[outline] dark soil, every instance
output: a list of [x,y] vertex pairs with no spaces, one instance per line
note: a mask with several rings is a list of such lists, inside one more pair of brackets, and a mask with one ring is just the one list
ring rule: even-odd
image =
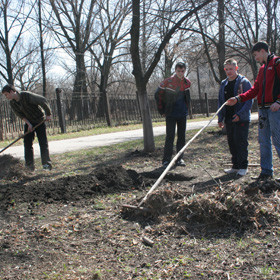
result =
[[0,189],[0,199],[1,205],[5,208],[9,207],[11,204],[26,203],[34,203],[38,202],[51,203],[58,202],[67,203],[79,201],[83,201],[83,203],[90,201],[91,204],[95,195],[103,195],[131,190],[132,188],[137,189],[141,189],[144,183],[140,175],[135,170],[126,170],[121,166],[110,166],[100,168],[89,174],[85,175],[68,176],[64,178],[60,178],[52,181],[40,181],[26,183],[19,187],[18,183],[14,184],[8,184]]
[[23,164],[22,163],[19,159],[15,158],[10,155],[4,155],[0,156],[0,180],[11,179],[22,179],[26,177],[24,170]]
[[[249,161],[253,165],[246,176],[225,175],[223,171],[230,159],[225,137],[216,128],[204,133],[185,153],[186,167],[176,167],[169,172],[160,185],[147,199],[142,210],[121,206],[125,204],[137,206],[163,171],[160,167],[162,148],[158,147],[154,154],[145,154],[138,150],[123,153],[113,152],[96,161],[92,170],[92,159],[87,159],[89,166],[81,166],[82,161],[70,164],[79,170],[84,169],[84,174],[63,175],[63,170],[67,169],[67,162],[63,162],[47,173],[40,172],[26,176],[21,162],[11,157],[0,159],[2,182],[0,189],[0,279],[280,279],[279,227],[280,201],[279,183],[274,180],[258,182],[250,177],[259,174],[258,159],[258,146],[256,138],[256,127],[251,125]],[[275,174],[279,173],[279,161],[275,155]],[[193,135],[190,131],[188,137]]]

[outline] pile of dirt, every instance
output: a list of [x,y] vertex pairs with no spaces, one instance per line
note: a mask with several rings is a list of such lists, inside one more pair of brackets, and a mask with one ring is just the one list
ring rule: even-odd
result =
[[4,155],[0,156],[0,179],[4,180],[5,179],[18,179],[25,178],[24,166],[18,158],[14,158],[13,156],[9,155]]
[[130,170],[126,170],[121,166],[107,166],[94,171],[86,175],[69,176],[52,181],[42,181],[36,184],[32,183],[28,184],[7,185],[0,189],[0,205],[10,205],[11,203],[26,202],[28,203],[41,201],[46,203],[61,202],[81,201],[86,198],[87,199],[96,196],[96,194],[101,194],[116,193],[134,189],[139,189],[144,186],[144,182],[141,176],[136,171]]
[[[130,209],[122,209],[123,218],[130,219],[136,219],[140,220],[153,218],[156,221],[160,223],[173,232],[178,229],[183,233],[199,235],[204,235],[222,232],[225,233],[227,229],[231,232],[243,232],[255,228],[264,228],[278,222],[280,215],[279,199],[280,189],[275,181],[265,182],[266,189],[275,190],[269,194],[263,190],[263,184],[259,185],[257,191],[248,195],[247,189],[240,186],[233,185],[229,185],[223,188],[203,193],[198,193],[186,194],[178,192],[178,190],[168,190],[158,191],[150,195],[146,202],[144,207],[148,208],[149,212],[134,211]],[[131,202],[132,205],[137,205],[137,202]]]

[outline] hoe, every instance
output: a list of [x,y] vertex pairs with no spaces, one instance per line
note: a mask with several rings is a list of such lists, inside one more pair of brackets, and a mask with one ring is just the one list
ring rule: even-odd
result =
[[4,148],[1,150],[0,149],[0,154],[11,146],[17,142],[21,139],[23,138],[28,134],[32,132],[38,127],[46,121],[44,120],[38,124],[35,126],[34,126],[32,131],[28,131],[16,139]]

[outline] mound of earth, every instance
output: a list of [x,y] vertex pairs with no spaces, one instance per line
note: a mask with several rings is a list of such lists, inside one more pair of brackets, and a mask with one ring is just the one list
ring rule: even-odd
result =
[[9,205],[12,203],[25,202],[29,203],[39,201],[48,203],[52,203],[56,201],[65,202],[82,200],[85,198],[89,198],[93,197],[97,194],[104,194],[121,192],[134,189],[140,189],[144,184],[142,177],[135,171],[131,170],[126,170],[121,166],[109,166],[100,168],[86,175],[82,175],[70,176],[52,181],[44,181],[34,184],[16,185],[7,185],[0,189],[0,204]]
[[[280,189],[278,184],[274,181],[264,183],[267,189],[263,189],[263,184],[258,185],[258,190],[253,193],[248,194],[247,188],[237,187],[234,185],[208,192],[196,194],[190,193],[180,193],[176,190],[166,190],[158,191],[150,195],[144,205],[146,211],[122,208],[123,217],[130,220],[141,220],[153,218],[155,222],[161,224],[161,232],[165,226],[165,230],[178,231],[184,234],[204,235],[210,233],[227,232],[227,229],[232,232],[243,232],[250,229],[257,228],[255,229],[264,228],[277,222],[280,214],[278,193]],[[273,195],[268,196],[266,190],[269,189],[274,191]],[[132,202],[131,205],[137,205],[137,202]]]
[[15,179],[25,178],[24,169],[23,165],[19,159],[14,157],[10,155],[4,155],[0,156],[0,179],[10,179],[17,178]]

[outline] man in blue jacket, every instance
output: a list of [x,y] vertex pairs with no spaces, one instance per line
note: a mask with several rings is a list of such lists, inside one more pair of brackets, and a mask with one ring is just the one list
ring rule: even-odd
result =
[[[218,113],[218,124],[222,129],[226,124],[226,130],[228,143],[231,155],[232,155],[232,168],[223,170],[228,174],[235,173],[240,176],[246,176],[248,164],[248,137],[250,117],[251,115],[252,99],[243,103],[239,103],[232,107],[226,106]],[[251,84],[247,78],[238,74],[237,69],[238,71],[237,61],[233,59],[227,59],[224,64],[224,69],[228,78],[222,81],[219,92],[219,100],[218,104],[219,108],[229,99],[236,96],[241,93],[245,92],[251,88]]]

